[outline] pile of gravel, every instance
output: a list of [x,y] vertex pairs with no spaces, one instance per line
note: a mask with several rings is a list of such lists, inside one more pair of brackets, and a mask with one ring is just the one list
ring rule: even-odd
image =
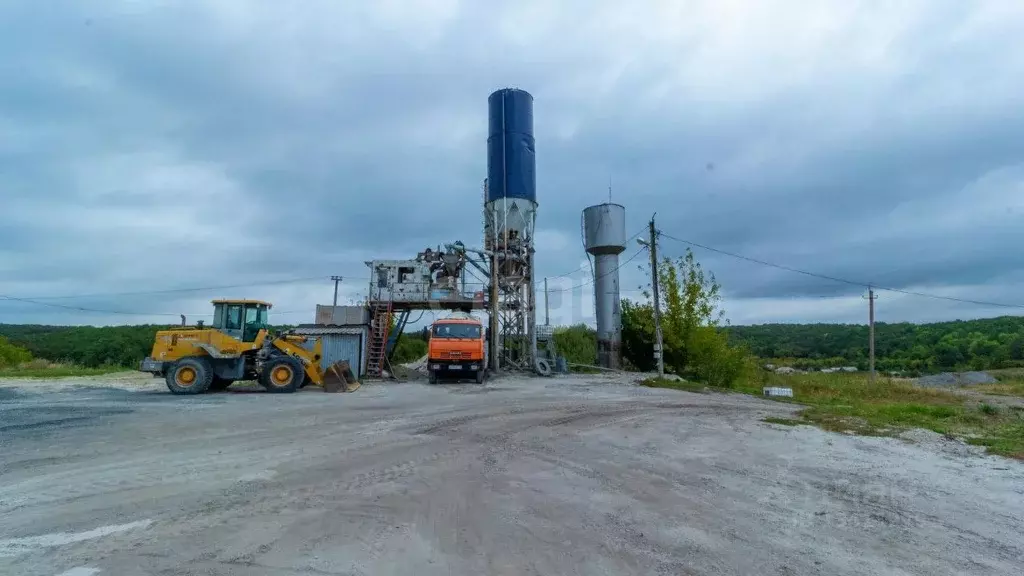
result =
[[424,356],[417,360],[413,362],[402,364],[402,368],[403,367],[411,371],[425,374],[427,371],[427,360],[428,356],[424,354]]
[[927,387],[944,387],[961,386],[977,384],[989,384],[997,382],[996,378],[985,372],[973,371],[971,372],[953,373],[947,372],[938,374],[923,376],[917,379],[917,385]]
[[929,430],[919,429],[913,429],[902,433],[898,436],[905,441],[921,446],[931,451],[953,457],[966,457],[984,455],[986,451],[984,447],[971,445],[961,440],[945,436]]

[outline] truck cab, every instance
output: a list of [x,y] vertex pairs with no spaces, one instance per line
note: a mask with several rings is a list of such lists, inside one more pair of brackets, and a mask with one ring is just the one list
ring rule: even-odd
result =
[[436,383],[441,379],[474,378],[478,384],[484,381],[486,367],[485,358],[486,341],[484,327],[480,320],[468,314],[459,314],[446,318],[437,320],[431,325],[429,333],[427,366],[430,384]]
[[211,301],[214,306],[214,319],[211,327],[243,342],[254,342],[260,331],[268,328],[268,311],[272,307],[271,303],[255,300],[235,300],[219,299]]

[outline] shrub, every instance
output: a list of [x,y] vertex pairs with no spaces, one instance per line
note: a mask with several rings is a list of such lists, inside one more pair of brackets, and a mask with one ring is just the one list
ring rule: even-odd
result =
[[7,367],[16,366],[28,362],[32,360],[32,356],[29,351],[11,343],[4,337],[0,335],[0,367]]
[[391,361],[397,364],[413,362],[421,358],[427,354],[428,344],[420,332],[410,333],[407,332],[402,334],[392,354]]
[[556,328],[553,335],[553,341],[557,354],[566,358],[569,363],[574,364],[596,365],[596,331],[583,324],[578,324],[573,326]]

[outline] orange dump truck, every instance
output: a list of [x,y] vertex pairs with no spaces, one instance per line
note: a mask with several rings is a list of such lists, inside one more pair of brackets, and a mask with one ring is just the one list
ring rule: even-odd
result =
[[480,384],[484,381],[486,365],[485,360],[485,332],[481,321],[468,314],[460,314],[435,321],[430,328],[427,365],[430,383],[434,384],[440,379],[473,378]]

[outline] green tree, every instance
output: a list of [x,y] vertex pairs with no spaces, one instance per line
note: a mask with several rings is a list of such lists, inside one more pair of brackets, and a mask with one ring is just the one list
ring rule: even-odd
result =
[[[731,346],[720,328],[725,313],[720,308],[721,288],[712,273],[707,273],[688,249],[685,255],[675,260],[665,258],[658,264],[659,296],[662,312],[663,353],[666,370],[695,378],[716,386],[731,386],[742,374],[746,366],[746,353],[737,347]],[[653,350],[654,334],[653,309],[651,291],[644,291],[647,303],[633,302],[627,299],[622,302],[623,355],[628,363],[641,370],[648,371],[654,368]]]
[[418,360],[427,354],[428,342],[421,330],[403,332],[396,345],[391,357],[391,361],[396,364],[412,362]]

